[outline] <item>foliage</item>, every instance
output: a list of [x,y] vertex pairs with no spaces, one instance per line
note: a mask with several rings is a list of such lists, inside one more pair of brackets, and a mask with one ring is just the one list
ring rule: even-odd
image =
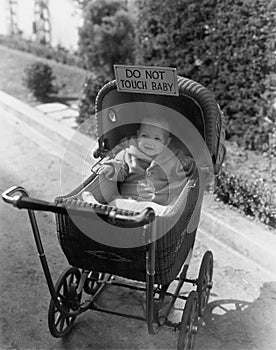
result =
[[98,93],[101,88],[104,84],[108,82],[107,78],[104,74],[100,73],[96,75],[92,74],[86,78],[83,88],[81,97],[79,103],[79,115],[76,121],[79,125],[89,118],[93,117],[95,113],[95,100]]
[[79,32],[79,51],[85,62],[86,68],[93,71],[100,70],[104,72],[111,78],[114,76],[113,69],[113,64],[131,64],[134,60],[134,27],[128,13],[119,0],[96,0],[87,4],[84,13],[84,22]]
[[[271,5],[265,0],[222,0],[138,0],[140,12],[137,29],[137,63],[143,64],[176,67],[179,74],[200,82],[213,91],[228,120],[226,134],[227,139],[236,140],[239,144],[248,147],[260,143],[254,142],[256,138],[269,132],[276,120],[272,107],[272,94],[269,88],[269,76],[275,67],[275,56],[272,52],[276,49],[275,32],[275,18]],[[264,118],[268,118],[268,129],[263,127]]]
[[94,0],[73,0],[79,8],[84,9],[85,9],[86,6],[92,1]]
[[65,64],[77,66],[83,69],[84,65],[83,60],[75,54],[70,52],[66,49],[61,46],[54,48],[44,44],[42,44],[28,40],[23,39],[21,36],[6,36],[0,35],[0,44],[10,48],[22,51],[31,53],[39,57],[42,57],[48,59],[52,59],[58,62]]
[[30,65],[25,68],[24,73],[23,82],[36,98],[40,99],[44,99],[46,97],[51,93],[57,93],[57,88],[53,84],[55,77],[53,74],[52,69],[49,65],[42,62],[37,62]]
[[273,197],[270,190],[263,184],[261,180],[257,181],[254,183],[249,181],[243,176],[230,173],[222,170],[217,178],[217,182],[215,191],[216,197],[225,203],[238,208],[243,211],[246,215],[251,216],[260,221],[272,227],[276,228],[276,207],[274,202],[273,204]]

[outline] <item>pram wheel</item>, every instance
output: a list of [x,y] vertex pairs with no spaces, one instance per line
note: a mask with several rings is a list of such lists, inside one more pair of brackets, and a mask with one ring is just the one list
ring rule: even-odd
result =
[[86,281],[85,279],[84,288],[85,293],[92,295],[94,295],[97,291],[101,285],[99,282],[104,280],[105,274],[103,273],[95,272],[91,271],[88,275]]
[[59,278],[55,286],[55,289],[60,309],[60,311],[57,307],[53,299],[51,297],[48,314],[48,325],[52,336],[59,338],[65,336],[71,329],[77,316],[80,304],[81,294],[77,295],[76,291],[81,275],[80,271],[76,268],[70,267],[63,272]]
[[198,302],[199,300],[197,291],[191,291],[187,299],[182,316],[179,335],[178,340],[177,350],[189,350],[193,349],[195,336],[198,331]]
[[211,287],[212,289],[213,264],[213,255],[211,251],[206,251],[203,257],[200,268],[199,275],[197,283],[197,290],[199,297],[199,316],[203,318],[209,298]]

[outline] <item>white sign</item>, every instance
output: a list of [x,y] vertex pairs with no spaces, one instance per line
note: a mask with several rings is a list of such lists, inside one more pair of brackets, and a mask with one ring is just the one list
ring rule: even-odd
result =
[[117,90],[121,92],[130,92],[139,93],[156,94],[179,96],[177,81],[177,75],[176,68],[163,67],[145,66],[132,66],[114,65],[116,81],[117,85]]

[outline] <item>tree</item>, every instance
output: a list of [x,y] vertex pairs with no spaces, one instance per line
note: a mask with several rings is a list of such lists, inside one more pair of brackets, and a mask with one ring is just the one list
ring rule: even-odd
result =
[[80,53],[83,57],[87,68],[92,71],[99,70],[104,71],[111,79],[114,75],[113,70],[113,64],[131,64],[134,60],[134,38],[135,34],[133,22],[130,17],[126,9],[122,4],[122,2],[117,0],[97,0],[87,4],[85,10],[84,23],[79,32],[79,47]]
[[90,0],[73,0],[74,2],[79,8],[84,9],[85,9],[85,7],[92,1]]

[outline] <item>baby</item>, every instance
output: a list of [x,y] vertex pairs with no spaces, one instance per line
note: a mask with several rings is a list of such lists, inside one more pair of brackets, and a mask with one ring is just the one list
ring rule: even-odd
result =
[[131,199],[138,201],[148,201],[163,205],[167,205],[180,192],[187,180],[193,168],[193,158],[181,156],[180,159],[176,156],[177,150],[168,147],[171,143],[172,139],[169,130],[169,126],[167,121],[161,118],[145,117],[142,122],[136,136],[126,141],[122,145],[122,150],[118,152],[114,159],[108,160],[99,168],[98,173],[109,180],[117,182],[119,191],[122,198]]

